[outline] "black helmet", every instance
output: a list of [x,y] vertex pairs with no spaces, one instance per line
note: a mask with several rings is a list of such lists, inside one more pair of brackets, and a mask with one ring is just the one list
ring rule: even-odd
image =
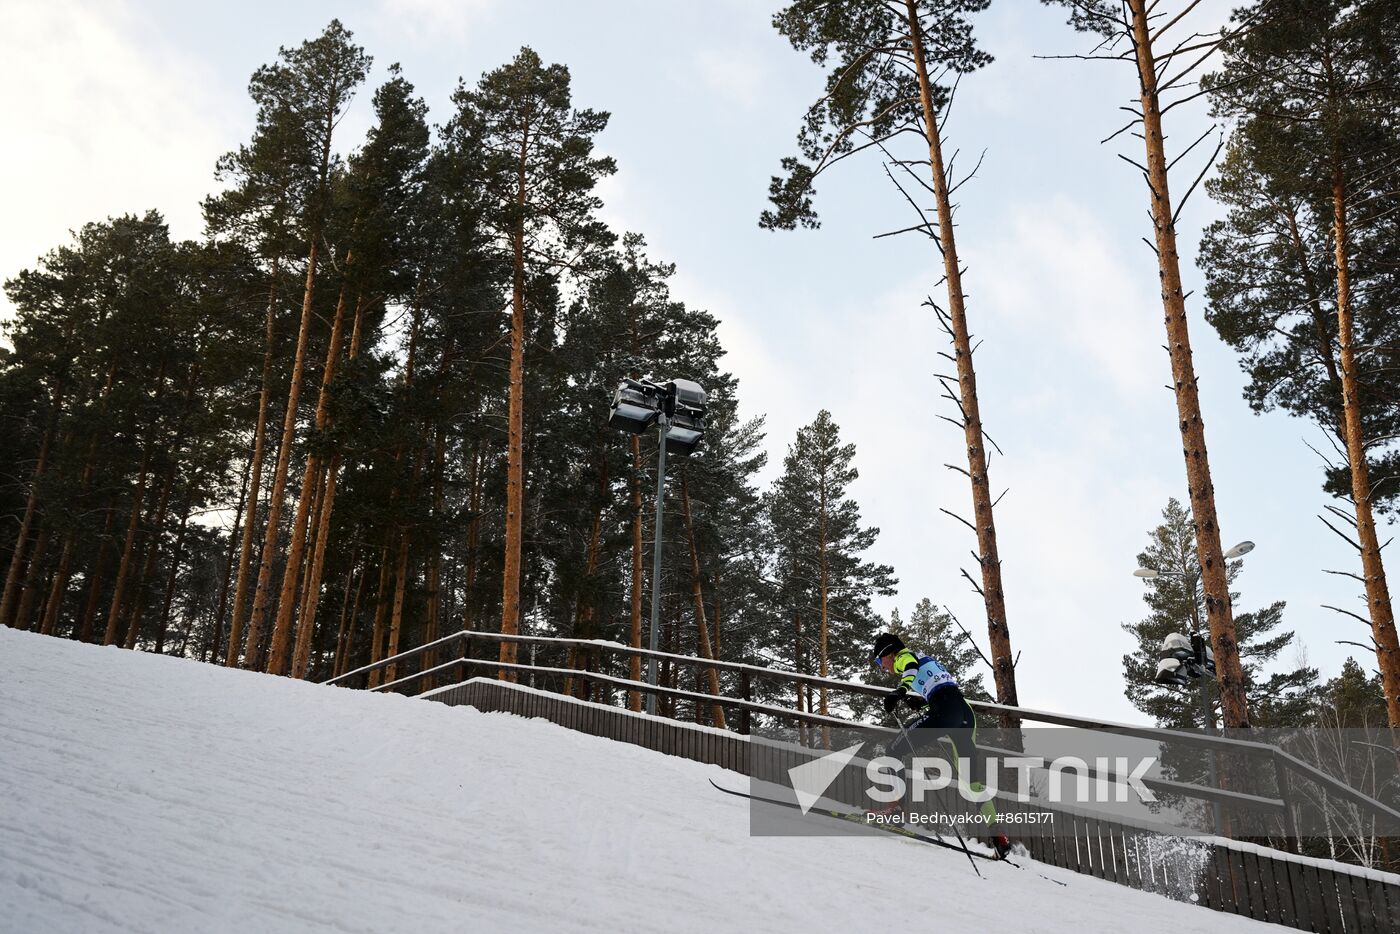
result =
[[875,639],[871,657],[873,663],[878,663],[881,658],[892,652],[897,652],[905,648],[905,645],[898,635],[891,632],[886,632],[878,635]]

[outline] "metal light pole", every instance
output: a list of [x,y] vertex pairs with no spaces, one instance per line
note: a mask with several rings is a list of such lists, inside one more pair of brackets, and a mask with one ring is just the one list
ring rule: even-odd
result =
[[[662,592],[661,586],[664,532],[664,496],[668,452],[686,457],[696,449],[704,433],[707,395],[700,385],[690,380],[676,379],[661,383],[648,379],[636,380],[628,379],[623,381],[614,394],[609,420],[611,426],[638,435],[644,434],[654,424],[658,431],[658,472],[655,502],[655,523],[653,549],[652,594],[649,647],[654,654],[658,649]],[[649,655],[647,666],[647,681],[654,689],[658,684],[656,655]],[[657,706],[656,692],[647,692],[646,713],[655,715]]]
[[[664,408],[658,419],[658,475],[655,502],[655,520],[653,552],[652,591],[649,647],[652,652],[658,651],[661,598],[662,553],[664,518],[664,497],[667,457],[666,437],[669,426],[669,420]],[[657,687],[657,657],[651,654],[648,658],[647,681],[653,687]],[[657,696],[654,691],[647,694],[646,703],[646,712],[651,715],[656,714]]]

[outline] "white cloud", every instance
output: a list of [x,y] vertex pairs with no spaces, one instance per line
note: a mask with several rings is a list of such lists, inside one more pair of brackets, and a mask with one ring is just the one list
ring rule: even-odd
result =
[[379,19],[390,28],[406,34],[418,42],[427,39],[461,41],[496,5],[494,0],[381,0],[379,7]]
[[1090,211],[1066,198],[1058,197],[1047,202],[1017,206],[1002,235],[969,252],[973,284],[981,309],[1022,331],[1023,337],[1045,348],[1044,356],[1067,366],[1076,363],[1110,381],[1115,391],[1138,395],[1161,385],[1166,371],[1160,345],[1160,299],[1149,291],[1151,266],[1145,259],[1131,265],[1120,246]]
[[[199,199],[212,188],[213,163],[234,138],[230,123],[242,114],[208,89],[218,86],[202,63],[157,36],[151,24],[125,4],[52,0],[44,3],[6,4],[0,44],[0,86],[6,123],[16,131],[0,149],[0,199],[7,220],[0,232],[0,278],[33,265],[38,255],[68,240],[68,231],[92,220],[155,208],[164,213],[176,237],[195,237],[201,229]],[[13,314],[8,302],[0,298],[0,317]]]
[[756,107],[765,83],[765,69],[756,57],[738,48],[712,49],[703,50],[696,54],[694,61],[695,72],[703,82],[728,102],[750,110]]

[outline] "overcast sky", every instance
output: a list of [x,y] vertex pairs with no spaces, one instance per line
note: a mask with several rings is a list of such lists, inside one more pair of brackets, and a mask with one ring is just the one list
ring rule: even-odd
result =
[[[976,542],[938,507],[971,514],[967,480],[941,465],[965,463],[960,432],[934,416],[948,413],[933,377],[946,345],[923,301],[938,281],[939,259],[926,239],[871,237],[908,224],[908,209],[874,160],[851,159],[819,181],[820,230],[772,234],[755,226],[779,158],[792,152],[800,115],[821,89],[822,74],[770,27],[778,3],[753,0],[370,0],[220,3],[0,0],[0,113],[9,132],[0,153],[0,275],[10,277],[87,220],[159,208],[181,239],[200,235],[199,199],[211,190],[215,158],[250,137],[254,119],[245,84],[254,69],[339,17],[375,58],[374,73],[340,132],[341,150],[358,143],[369,123],[370,90],[397,60],[441,123],[459,75],[472,82],[526,45],[571,69],[575,104],[612,112],[600,144],[620,168],[601,188],[612,225],[644,233],[656,258],[677,263],[676,295],[717,315],[746,414],[767,413],[772,474],[795,431],[826,407],[858,450],[854,494],[881,537],[871,556],[896,568],[902,613],[924,596],[951,607],[986,646],[981,601],[958,576]],[[997,0],[976,27],[996,63],[965,80],[948,132],[964,166],[987,150],[978,177],[960,192],[959,231],[971,328],[985,341],[977,357],[984,423],[1005,452],[990,468],[995,494],[1010,487],[996,512],[1022,704],[1121,719],[1142,719],[1123,698],[1120,656],[1133,647],[1119,624],[1145,614],[1134,562],[1169,495],[1187,499],[1154,258],[1140,238],[1151,233],[1143,181],[1100,140],[1114,129],[1135,87],[1132,71],[1119,64],[1037,60],[1032,56],[1084,50],[1085,40],[1032,0]],[[1259,543],[1238,580],[1237,612],[1286,599],[1285,619],[1327,676],[1353,651],[1334,640],[1368,641],[1366,630],[1320,604],[1365,611],[1354,585],[1321,569],[1357,570],[1358,558],[1315,518],[1326,503],[1319,460],[1303,442],[1326,445],[1314,427],[1276,412],[1255,417],[1242,399],[1238,362],[1205,322],[1199,296],[1188,303],[1224,545],[1247,538]],[[1179,223],[1188,287],[1200,289],[1194,248],[1215,207],[1198,191]],[[1170,148],[1210,126],[1203,109],[1169,114]],[[1225,17],[1230,0],[1206,0],[1200,22]],[[1188,157],[1175,190],[1183,190],[1201,163]]]

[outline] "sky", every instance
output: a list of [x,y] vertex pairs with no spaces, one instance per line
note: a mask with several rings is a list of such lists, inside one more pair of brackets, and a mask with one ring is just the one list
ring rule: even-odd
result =
[[[766,414],[771,480],[795,431],[826,408],[857,449],[853,494],[880,537],[868,557],[895,567],[900,592],[876,607],[907,612],[923,596],[952,609],[986,649],[983,604],[958,571],[972,566],[973,535],[939,508],[971,515],[969,484],[944,464],[966,464],[960,431],[936,417],[950,412],[936,381],[947,345],[923,299],[945,300],[935,248],[920,237],[874,238],[910,224],[909,209],[873,157],[849,159],[818,180],[819,231],[767,232],[756,225],[780,157],[794,153],[799,118],[821,90],[823,73],[772,29],[768,0],[365,0],[194,4],[148,0],[0,0],[0,116],[10,131],[0,153],[0,278],[14,275],[85,222],[158,208],[181,239],[200,235],[199,200],[212,189],[215,159],[251,136],[254,109],[245,92],[252,71],[339,18],[374,57],[374,71],[339,131],[342,151],[356,145],[370,124],[370,92],[396,61],[442,123],[458,78],[472,82],[526,46],[571,70],[575,105],[611,112],[598,144],[620,167],[600,188],[609,224],[644,234],[655,259],[676,263],[675,296],[715,314],[745,415]],[[1008,490],[996,511],[1009,625],[1023,706],[1140,721],[1123,695],[1121,656],[1134,648],[1120,624],[1144,617],[1143,583],[1130,574],[1169,497],[1187,498],[1154,257],[1140,239],[1151,233],[1145,185],[1115,153],[1141,157],[1131,136],[1103,146],[1136,90],[1127,64],[1036,58],[1088,49],[1057,13],[1029,0],[996,0],[974,27],[994,63],[964,80],[946,134],[962,168],[986,152],[976,177],[958,192],[958,246],[962,255],[984,423],[1004,452],[989,468],[995,495]],[[1178,221],[1192,339],[1224,545],[1257,542],[1237,582],[1236,613],[1286,600],[1285,622],[1327,677],[1355,650],[1335,640],[1369,641],[1367,629],[1321,605],[1365,611],[1356,583],[1323,570],[1357,571],[1358,556],[1316,518],[1331,499],[1321,491],[1323,435],[1312,425],[1277,412],[1254,415],[1244,401],[1238,359],[1205,322],[1194,248],[1218,209],[1198,190]],[[1168,148],[1174,153],[1212,125],[1203,106],[1185,105],[1168,115]],[[1192,17],[1206,29],[1225,20],[1231,0],[1206,0]],[[1174,188],[1182,192],[1203,165],[1200,149],[1183,160]]]

